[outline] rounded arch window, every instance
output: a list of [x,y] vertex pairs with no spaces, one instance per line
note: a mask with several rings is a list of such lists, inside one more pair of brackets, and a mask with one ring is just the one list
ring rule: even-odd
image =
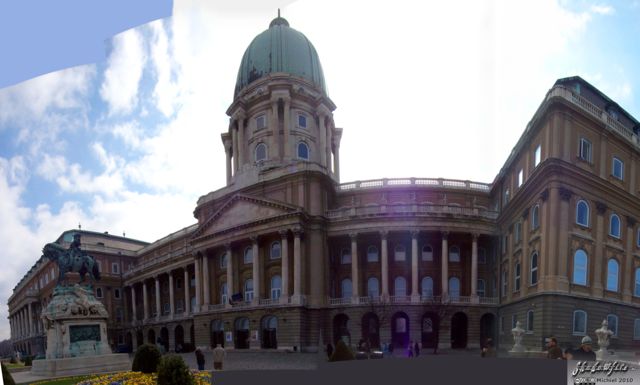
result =
[[253,252],[252,247],[246,247],[244,253],[244,258],[243,260],[245,264],[249,264],[253,262]]
[[221,297],[221,304],[226,304],[227,302],[228,295],[227,294],[227,284],[226,282],[222,284],[220,289]]
[[352,297],[352,284],[351,280],[347,278],[348,279],[343,279],[341,282],[341,290],[342,298],[348,298]]
[[577,224],[582,226],[587,227],[589,226],[589,206],[587,202],[583,200],[581,200],[577,202],[576,211],[576,222]]
[[424,245],[422,248],[422,253],[421,258],[422,256],[422,261],[433,261],[433,248],[429,245]]
[[621,230],[620,218],[616,214],[612,214],[610,220],[610,230],[609,234],[614,237],[619,238],[620,238]]
[[421,282],[421,286],[422,296],[428,298],[432,297],[433,295],[433,280],[431,277],[427,276],[422,278]]
[[530,261],[530,285],[536,285],[538,280],[538,253],[534,251],[531,256]]
[[282,281],[280,275],[274,275],[271,279],[271,297],[272,299],[276,299],[280,298],[282,285]]
[[397,244],[394,249],[394,260],[397,261],[405,261],[406,259],[406,250],[403,244]]
[[618,291],[618,283],[619,265],[616,259],[610,258],[607,264],[607,282],[606,287],[608,291]]
[[255,151],[255,158],[256,162],[258,162],[263,161],[267,159],[267,148],[265,144],[264,143],[260,143],[256,146]]
[[245,294],[244,292],[245,301],[248,302],[252,301],[254,292],[253,289],[253,280],[251,279],[247,279],[244,284],[244,288]]
[[579,249],[574,253],[573,276],[573,284],[586,285],[587,283],[587,270],[588,258],[586,253],[583,249]]
[[341,264],[350,264],[352,256],[351,255],[351,251],[348,249],[346,248],[341,250]]
[[539,225],[539,205],[535,205],[532,210],[531,221],[532,230],[534,230],[538,229]]
[[457,246],[451,246],[450,250],[449,251],[449,261],[452,262],[460,262],[460,248]]
[[299,142],[297,148],[297,152],[298,158],[306,160],[310,159],[309,158],[309,149],[308,145],[304,142]]
[[270,257],[272,259],[279,259],[281,256],[281,247],[280,242],[276,241],[271,244]]
[[367,282],[367,295],[370,297],[375,298],[379,296],[379,286],[378,279],[375,277],[370,277]]
[[370,245],[367,249],[367,261],[370,262],[377,262],[378,260],[378,249],[376,246],[372,245]]
[[395,278],[394,285],[394,295],[397,297],[403,297],[407,295],[407,286],[405,278],[401,276]]
[[452,300],[458,300],[460,296],[460,282],[459,278],[455,277],[451,277],[450,279],[449,277],[449,295]]

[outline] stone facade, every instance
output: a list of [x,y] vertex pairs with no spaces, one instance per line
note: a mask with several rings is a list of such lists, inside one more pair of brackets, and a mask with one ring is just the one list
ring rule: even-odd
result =
[[[605,317],[617,320],[617,331],[610,348],[628,350],[640,346],[640,229],[635,218],[640,217],[638,162],[640,158],[639,123],[615,103],[579,77],[560,79],[549,91],[493,183],[427,178],[385,179],[340,183],[340,141],[343,130],[335,126],[332,111],[336,108],[320,84],[300,74],[268,72],[237,89],[229,110],[230,126],[221,137],[226,156],[226,186],[199,198],[194,213],[197,223],[150,244],[139,244],[127,253],[105,253],[103,258],[123,258],[133,264],[109,290],[121,289],[123,321],[109,325],[112,339],[132,347],[160,338],[170,350],[188,342],[203,347],[223,340],[227,348],[314,350],[343,336],[354,344],[362,339],[404,347],[409,340],[421,342],[424,347],[477,348],[490,336],[505,350],[512,346],[511,325],[520,320],[526,331],[522,344],[528,349],[541,350],[545,337],[556,336],[563,345],[577,345],[583,334],[593,334]],[[13,338],[19,337],[25,314],[22,305],[38,275],[29,273],[9,300]],[[36,314],[43,296],[36,293],[32,311]],[[270,28],[290,28],[280,21]]]

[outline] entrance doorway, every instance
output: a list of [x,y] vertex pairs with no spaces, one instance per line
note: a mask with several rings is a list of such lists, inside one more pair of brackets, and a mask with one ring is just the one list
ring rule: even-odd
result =
[[249,322],[248,318],[244,317],[236,320],[235,325],[235,349],[249,349]]
[[362,329],[361,331],[363,339],[368,343],[370,348],[374,348],[379,349],[380,345],[379,320],[376,314],[369,312],[364,315],[362,319]]
[[175,344],[175,348],[176,352],[180,352],[183,350],[184,344],[184,331],[182,326],[178,325],[175,329],[175,341],[174,339]]
[[421,340],[423,348],[435,348],[438,342],[439,324],[439,319],[438,315],[434,313],[428,312],[423,315],[422,320],[422,336]]
[[164,348],[165,352],[168,352],[169,350],[169,333],[167,328],[165,327],[164,326],[161,330],[161,343]]
[[495,316],[490,313],[486,313],[481,317],[480,322],[480,345],[481,347],[485,346],[487,339],[490,338],[492,339],[495,347]]
[[334,344],[336,344],[338,340],[342,340],[350,347],[351,340],[348,323],[349,319],[347,315],[342,313],[335,316],[333,320],[333,336]]
[[466,314],[461,312],[459,312],[454,314],[451,320],[451,348],[456,349],[461,349],[466,348],[467,344],[467,330],[468,322]]
[[407,347],[409,343],[410,335],[410,329],[409,318],[407,314],[403,312],[398,312],[393,315],[391,319],[391,325],[392,343],[395,349],[403,349]]
[[262,321],[262,348],[267,349],[277,349],[277,318],[274,316],[265,316]]
[[219,344],[224,348],[224,328],[222,320],[212,320],[210,326],[210,344],[213,349]]
[[157,341],[156,340],[155,330],[154,329],[150,329],[148,332],[147,339],[147,343],[153,345],[155,345]]

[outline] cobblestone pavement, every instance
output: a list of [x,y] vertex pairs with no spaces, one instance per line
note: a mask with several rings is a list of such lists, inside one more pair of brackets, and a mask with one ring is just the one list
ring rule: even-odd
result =
[[[317,368],[318,364],[325,356],[321,356],[316,353],[299,353],[247,351],[228,351],[223,366],[223,370],[261,370],[270,369],[293,370],[313,370]],[[197,369],[195,353],[184,353],[180,354],[185,360],[190,368]],[[212,351],[205,351],[205,370],[212,370],[213,366]]]

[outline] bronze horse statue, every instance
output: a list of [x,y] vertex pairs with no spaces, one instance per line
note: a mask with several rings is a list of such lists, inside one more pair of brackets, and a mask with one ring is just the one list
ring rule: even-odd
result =
[[91,282],[95,282],[100,280],[100,273],[96,262],[93,257],[80,250],[80,235],[75,233],[74,239],[69,248],[65,249],[57,243],[49,243],[44,246],[43,251],[43,255],[49,259],[57,263],[59,272],[58,280],[58,284],[63,283],[66,272],[75,272],[79,273],[80,277],[79,283],[83,283],[85,278],[85,274],[89,274]]

